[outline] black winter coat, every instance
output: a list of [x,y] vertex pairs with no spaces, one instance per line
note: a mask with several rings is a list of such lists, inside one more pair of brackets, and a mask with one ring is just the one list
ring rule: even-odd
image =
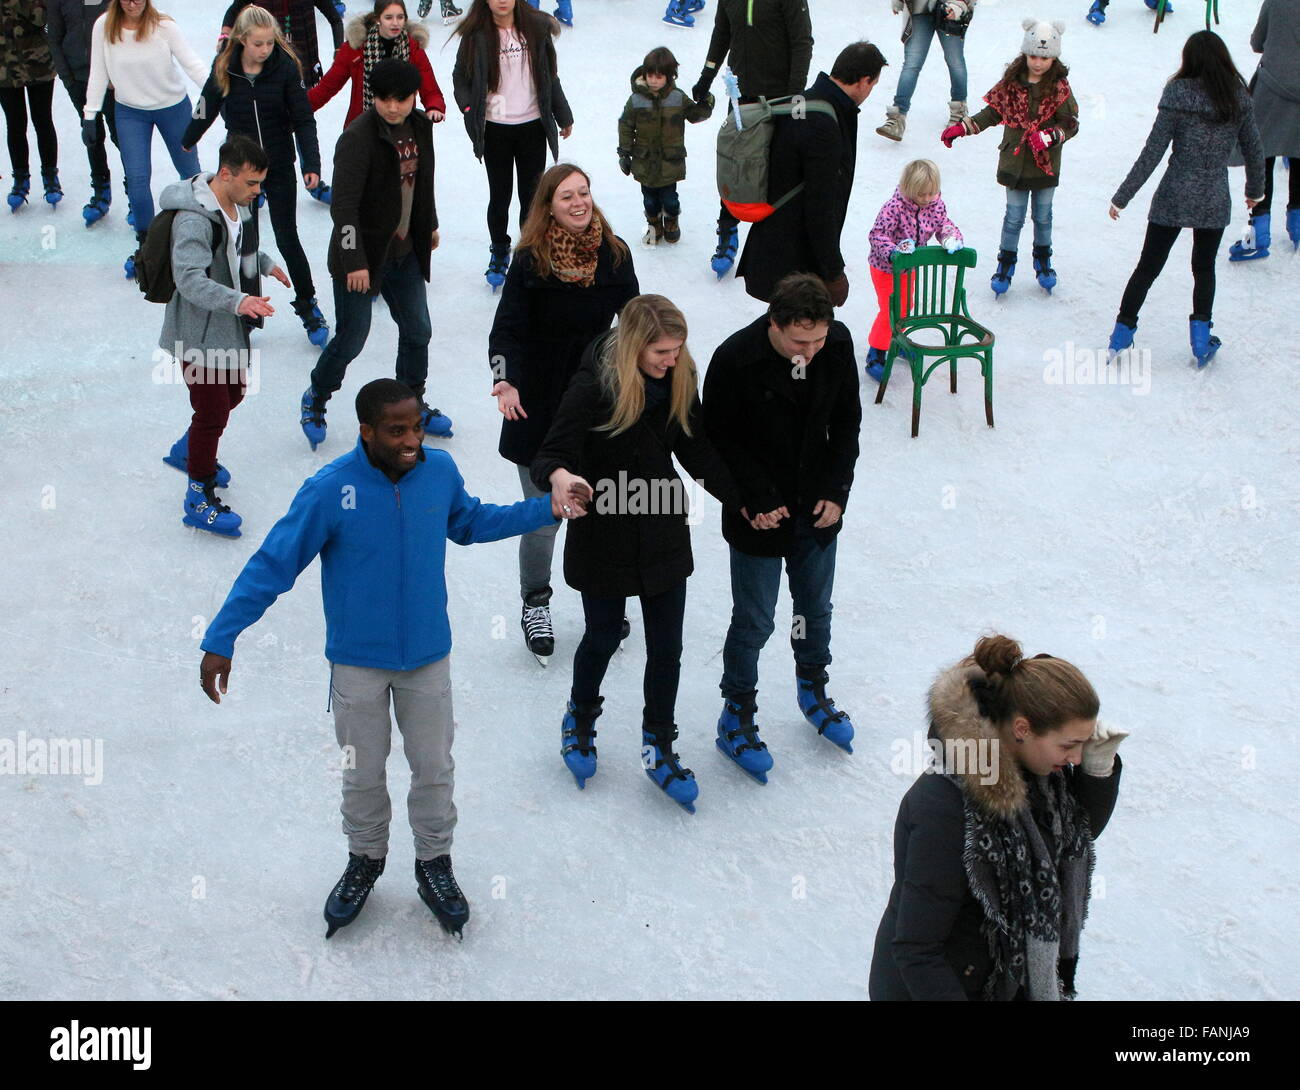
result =
[[259,74],[251,77],[244,74],[242,64],[243,45],[236,44],[228,70],[230,90],[224,97],[214,75],[210,75],[195,106],[194,115],[182,138],[183,147],[194,147],[220,112],[228,132],[246,135],[257,141],[273,164],[292,165],[294,161],[294,141],[296,137],[304,174],[321,174],[321,164],[316,125],[298,67],[278,44],[272,51]]
[[769,196],[781,196],[803,183],[805,188],[769,217],[751,227],[736,273],[745,279],[747,294],[767,302],[777,281],[793,272],[811,272],[830,282],[844,271],[845,263],[840,250],[840,237],[846,215],[855,171],[858,106],[824,73],[804,92],[805,98],[826,100],[835,108],[837,118],[810,111],[801,119],[777,118],[771,146],[769,174]]
[[[722,531],[729,545],[751,556],[786,556],[793,544],[795,519],[812,517],[812,508],[824,498],[846,508],[859,449],[861,410],[858,374],[850,331],[842,322],[831,322],[826,343],[798,379],[791,378],[792,364],[773,349],[768,336],[769,320],[766,314],[729,337],[714,353],[703,382],[704,431],[737,480],[744,505],[752,515],[786,505],[792,516],[770,530],[755,530],[735,508],[722,511]],[[842,520],[812,533],[820,545],[832,542],[843,524]]]
[[612,248],[606,240],[599,251],[594,284],[589,288],[536,274],[531,250],[517,250],[508,272],[489,337],[489,359],[494,383],[502,378],[516,388],[527,419],[502,421],[499,453],[517,465],[527,466],[533,461],[557,413],[566,388],[581,364],[584,352],[595,337],[608,330],[626,302],[640,293],[631,253],[615,267]]
[[[494,28],[491,37],[481,35],[473,39],[461,39],[453,70],[453,91],[455,100],[464,120],[476,157],[482,161],[487,113],[488,79],[488,49],[496,47],[497,41]],[[552,157],[558,159],[559,129],[572,125],[574,119],[559,79],[556,50],[551,36],[547,35],[542,44],[538,65],[531,65],[541,118]]]
[[[868,990],[872,1001],[939,1000],[979,1000],[993,966],[988,943],[982,932],[985,913],[971,892],[963,863],[965,813],[962,789],[945,775],[927,773],[920,776],[901,801],[894,831],[895,882],[875,939]],[[1107,825],[1117,800],[1122,765],[1118,755],[1111,777],[1088,776],[1072,766],[1065,771],[1075,795],[1088,814],[1094,839]],[[1039,825],[1046,839],[1052,832]]]
[[89,79],[91,33],[94,23],[107,9],[109,0],[102,0],[89,4],[81,0],[47,0],[46,9],[48,42],[56,72],[65,84],[72,82],[87,83]]
[[782,96],[799,92],[804,88],[811,60],[813,41],[807,0],[716,0],[714,26],[707,53],[707,61],[716,68],[729,56],[729,66],[736,75],[742,96],[750,98]]
[[[375,274],[387,257],[401,216],[400,168],[396,143],[391,129],[371,106],[344,130],[337,144],[334,158],[331,214],[333,225],[328,254],[329,275],[341,278],[352,272],[368,269],[371,274],[371,294],[379,292]],[[430,280],[430,237],[438,225],[434,192],[434,156],[431,121],[417,108],[409,114],[419,157],[408,236],[424,280]],[[342,246],[343,238],[358,241],[359,245]]]
[[531,469],[532,479],[539,489],[550,491],[550,474],[558,467],[583,476],[596,492],[588,514],[569,523],[563,565],[566,583],[577,591],[601,597],[655,596],[676,586],[693,572],[693,560],[685,504],[659,513],[632,513],[632,503],[612,504],[608,511],[600,498],[615,496],[621,473],[623,482],[641,483],[641,495],[666,496],[672,488],[680,498],[689,495],[672,464],[674,454],[684,468],[726,507],[740,505],[740,495],[729,470],[704,435],[698,398],[692,407],[690,437],[670,418],[667,402],[647,410],[635,425],[618,435],[596,429],[608,420],[613,406],[601,386],[596,363],[605,336],[590,345]]

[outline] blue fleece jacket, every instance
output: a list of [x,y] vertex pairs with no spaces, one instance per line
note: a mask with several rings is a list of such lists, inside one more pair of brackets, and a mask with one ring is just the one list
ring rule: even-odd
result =
[[424,448],[424,458],[395,483],[371,463],[360,438],[354,450],[330,463],[303,484],[285,515],[272,528],[259,550],[248,560],[201,644],[202,649],[230,658],[238,635],[256,622],[279,595],[287,591],[316,556],[320,554],[322,594],[327,629],[326,656],[331,663],[404,671],[418,668],[448,656],[452,647],[445,577],[446,539],[462,545],[503,539],[554,524],[547,495],[505,506],[482,503],[465,491],[464,482],[451,456],[441,449]]

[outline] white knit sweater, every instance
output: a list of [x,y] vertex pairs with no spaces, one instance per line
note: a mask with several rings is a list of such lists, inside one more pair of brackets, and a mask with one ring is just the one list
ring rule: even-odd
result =
[[148,39],[138,40],[136,31],[125,30],[117,43],[107,43],[105,33],[107,14],[95,20],[91,38],[91,63],[84,116],[91,120],[100,112],[107,87],[111,82],[117,102],[142,110],[160,110],[177,104],[186,97],[185,87],[174,61],[178,62],[198,87],[202,87],[210,70],[194,53],[174,21],[165,18]]

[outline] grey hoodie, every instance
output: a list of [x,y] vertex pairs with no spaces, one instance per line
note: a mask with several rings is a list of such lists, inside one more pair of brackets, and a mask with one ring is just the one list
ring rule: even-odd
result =
[[[160,209],[178,209],[172,225],[172,270],[177,289],[166,309],[159,346],[179,358],[190,348],[206,352],[248,349],[248,334],[237,310],[246,294],[256,291],[257,275],[269,273],[276,263],[266,253],[248,254],[242,260],[235,252],[225,228],[225,217],[209,185],[212,175],[206,173],[168,185],[161,193]],[[245,232],[252,213],[242,206],[238,210]],[[222,244],[213,255],[214,231],[219,232]]]
[[1122,210],[1159,165],[1170,142],[1174,146],[1168,166],[1152,200],[1148,217],[1151,222],[1170,227],[1225,228],[1232,220],[1233,202],[1229,187],[1227,165],[1235,143],[1239,142],[1246,164],[1246,196],[1262,199],[1264,190],[1262,145],[1254,120],[1250,97],[1243,88],[1240,92],[1241,107],[1237,122],[1217,122],[1212,102],[1197,80],[1172,80],[1165,86],[1152,130],[1144,148],[1111,201]]

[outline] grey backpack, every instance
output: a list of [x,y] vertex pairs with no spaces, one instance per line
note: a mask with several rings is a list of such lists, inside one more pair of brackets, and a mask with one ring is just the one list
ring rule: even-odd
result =
[[[769,200],[769,156],[775,117],[793,117],[801,120],[808,112],[819,113],[836,118],[834,107],[822,99],[807,99],[800,95],[770,99],[760,98],[758,102],[732,107],[728,110],[717,139],[717,184],[722,203],[734,217],[747,222],[758,222],[765,219],[803,190],[803,182],[773,201]],[[736,109],[740,112],[740,127],[737,127]]]

